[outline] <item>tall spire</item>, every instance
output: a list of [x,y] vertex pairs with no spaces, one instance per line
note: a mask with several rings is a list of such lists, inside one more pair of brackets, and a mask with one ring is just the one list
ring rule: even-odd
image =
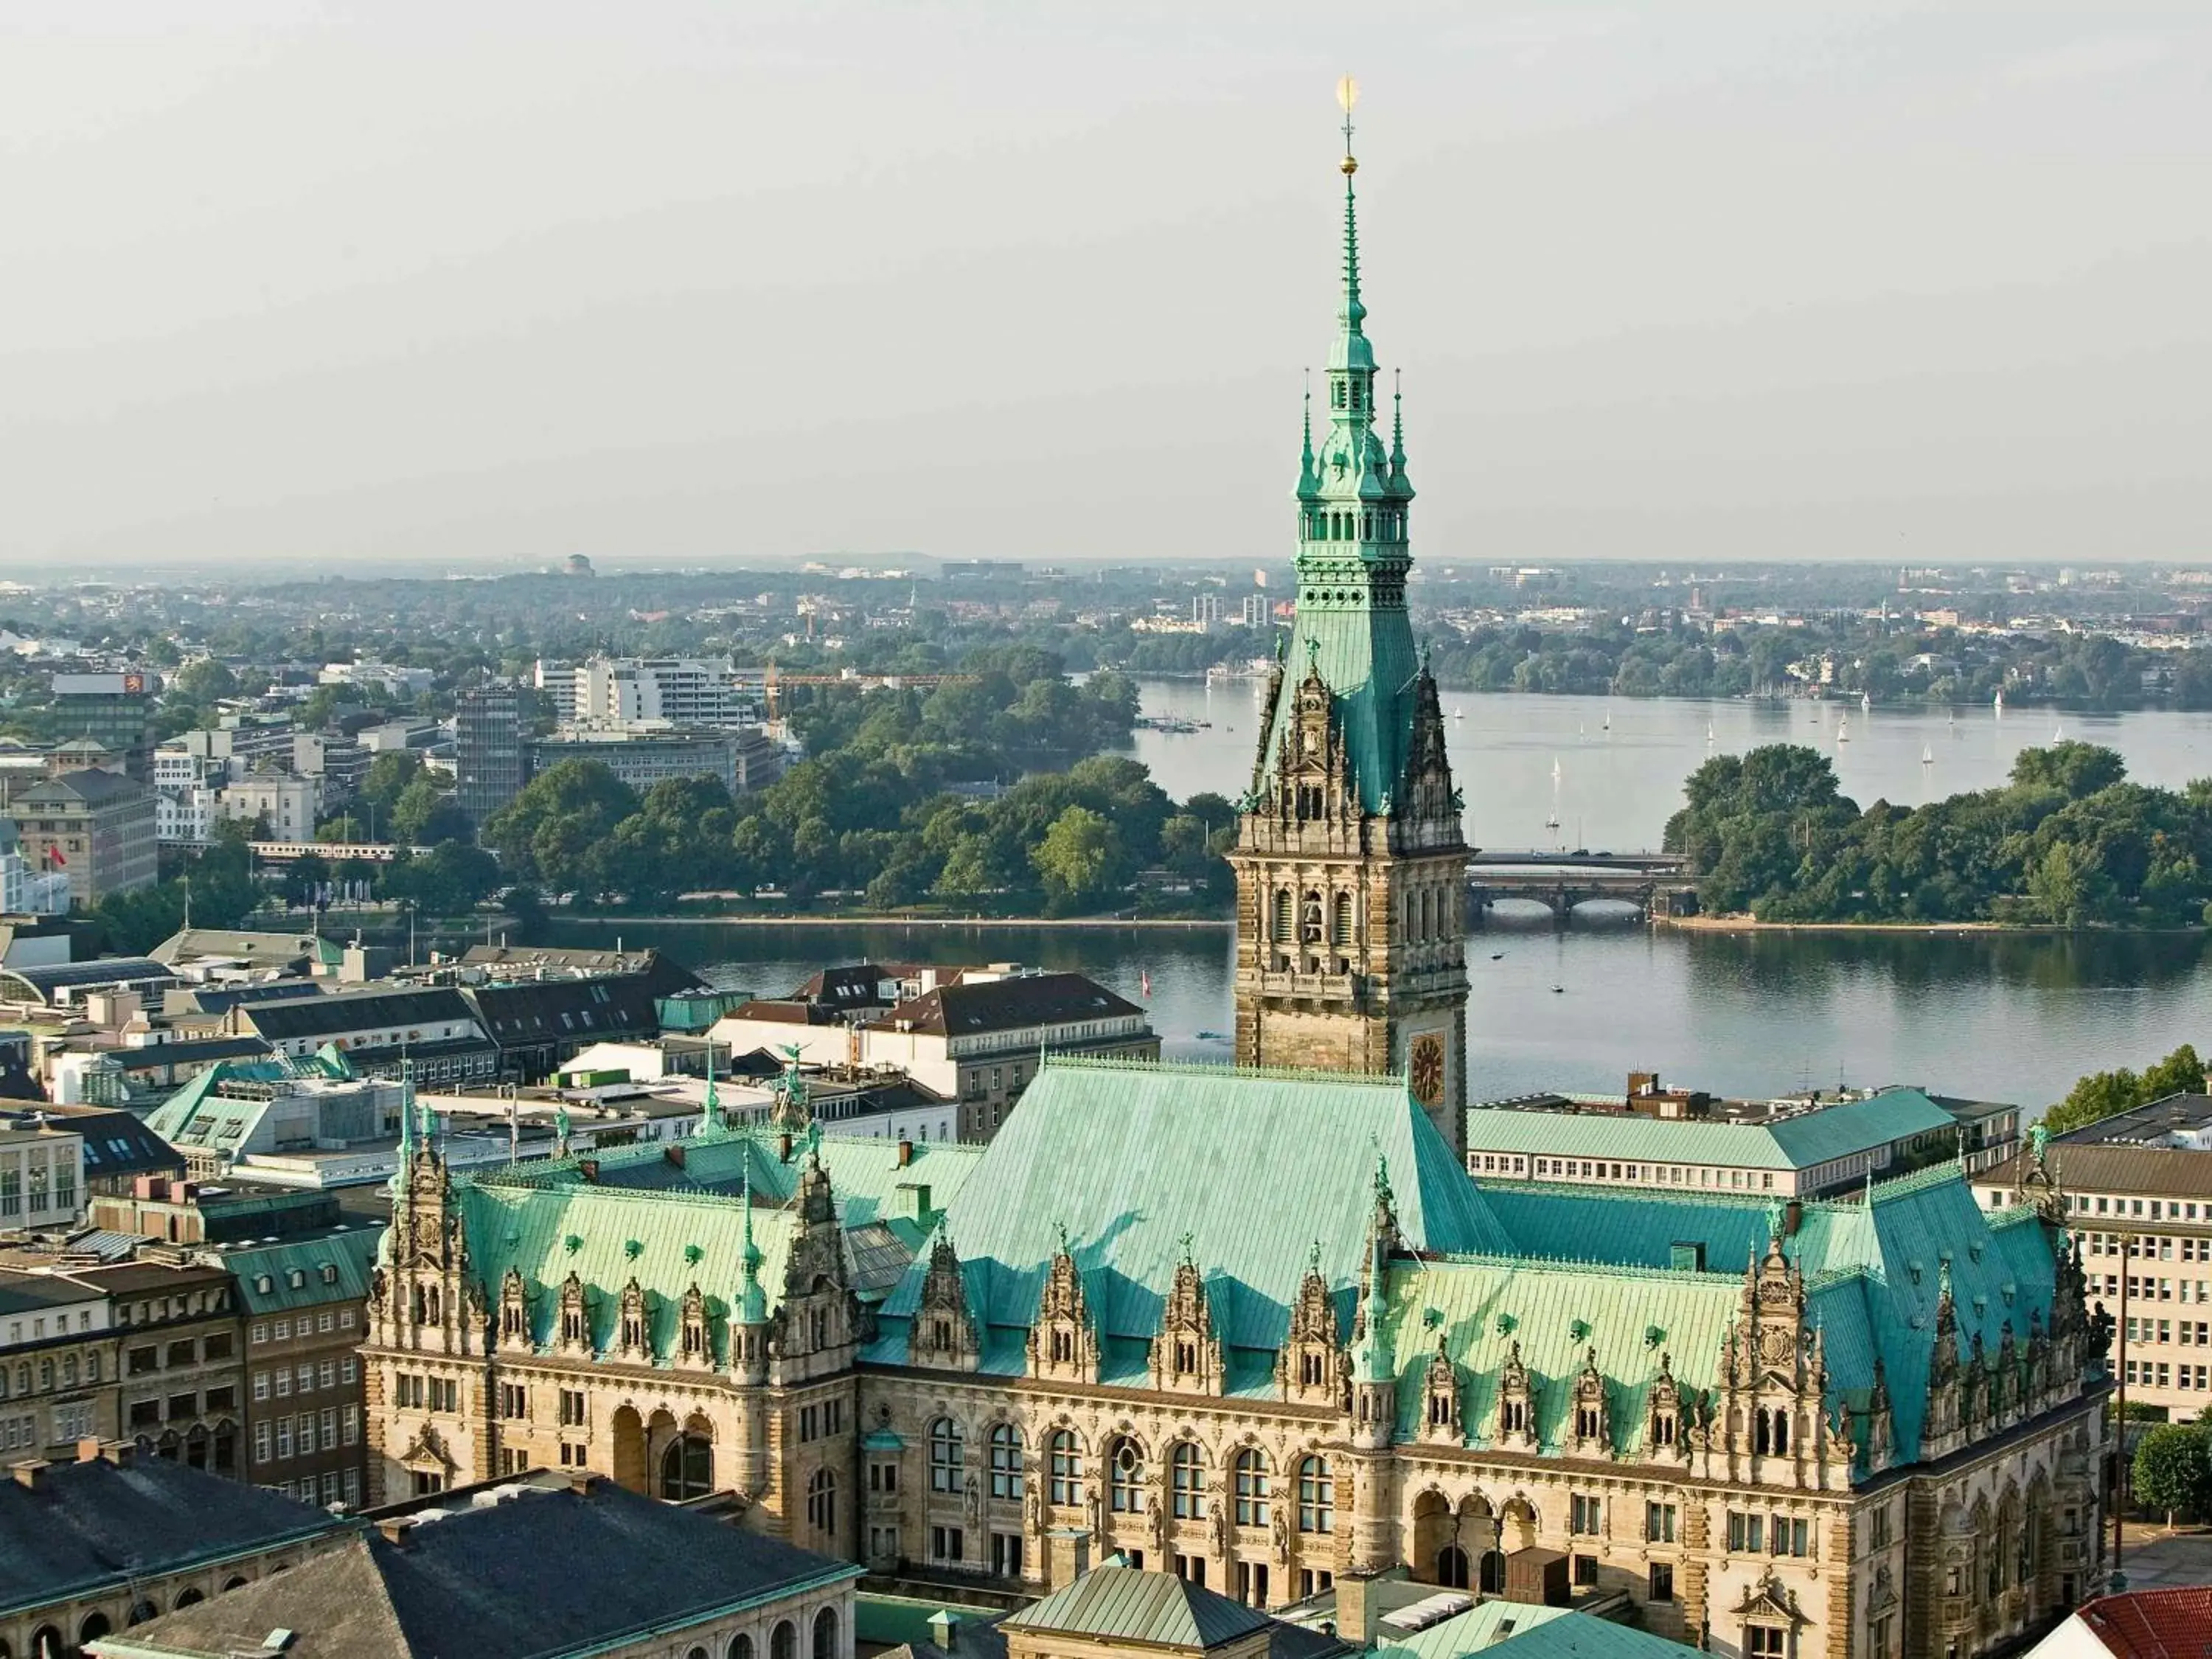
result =
[[1352,151],[1353,123],[1351,113],[1358,98],[1358,84],[1352,76],[1344,76],[1339,82],[1338,98],[1344,112],[1345,155],[1340,165],[1345,179],[1345,209],[1342,297],[1339,321],[1347,334],[1358,335],[1366,313],[1359,295],[1356,204],[1353,179],[1358,166]]
[[705,1134],[725,1127],[722,1110],[717,1092],[714,1066],[714,1042],[708,1038],[706,1049],[706,1086],[700,1132]]
[[759,1275],[763,1255],[754,1241],[753,1212],[750,1175],[750,1147],[742,1189],[743,1241],[740,1262],[742,1280],[738,1317],[744,1323],[760,1323],[767,1318],[767,1302]]
[[416,1105],[412,1078],[412,1060],[403,1058],[401,1065],[401,1116],[399,1149],[399,1162],[403,1170],[411,1165],[416,1149]]

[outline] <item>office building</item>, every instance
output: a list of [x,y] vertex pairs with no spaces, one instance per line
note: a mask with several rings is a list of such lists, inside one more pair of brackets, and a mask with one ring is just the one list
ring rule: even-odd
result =
[[455,803],[479,836],[484,823],[517,796],[529,779],[518,694],[512,685],[494,684],[473,689],[459,698],[455,718],[454,752],[456,772]]
[[42,873],[65,872],[70,878],[72,905],[80,909],[91,908],[111,893],[129,892],[154,884],[158,877],[157,817],[152,786],[107,770],[86,769],[49,779],[19,790],[11,809],[27,865]]
[[159,676],[134,669],[121,673],[58,674],[52,678],[55,729],[64,739],[90,739],[115,757],[125,775],[144,785],[152,782],[152,711],[160,687]]

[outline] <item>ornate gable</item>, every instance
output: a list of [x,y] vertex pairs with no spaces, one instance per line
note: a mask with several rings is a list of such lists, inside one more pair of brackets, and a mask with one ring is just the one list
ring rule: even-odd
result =
[[1334,1298],[1320,1271],[1320,1246],[1316,1243],[1292,1310],[1285,1345],[1279,1353],[1276,1371],[1279,1387],[1285,1401],[1334,1406],[1340,1399],[1342,1369]]
[[1569,1449],[1577,1456],[1609,1457],[1613,1455],[1607,1382],[1597,1365],[1594,1345],[1586,1350],[1585,1361],[1575,1380],[1571,1418],[1565,1436]]
[[1537,1446],[1534,1393],[1531,1376],[1522,1359],[1520,1341],[1511,1341],[1506,1359],[1499,1371],[1496,1443],[1504,1448],[1533,1450]]
[[498,1343],[502,1349],[527,1352],[534,1345],[526,1285],[519,1269],[510,1267],[502,1279],[500,1297]]
[[1078,1268],[1064,1226],[1060,1232],[1059,1249],[1051,1260],[1027,1343],[1028,1370],[1030,1376],[1096,1383],[1099,1372],[1099,1344]]
[[589,1355],[594,1349],[586,1291],[577,1272],[572,1269],[560,1288],[556,1346],[563,1353]]
[[1445,1333],[1438,1331],[1435,1351],[1428,1362],[1424,1383],[1424,1404],[1419,1438],[1431,1443],[1459,1445],[1466,1439],[1462,1413],[1462,1379],[1448,1352]]
[[707,1298],[695,1279],[688,1286],[682,1298],[679,1310],[678,1341],[676,1364],[689,1369],[711,1369],[714,1362],[709,1309]]
[[631,1363],[649,1364],[653,1358],[651,1322],[647,1297],[639,1280],[634,1275],[624,1285],[619,1295],[616,1352],[620,1358]]
[[1222,1346],[1213,1328],[1204,1279],[1192,1254],[1192,1240],[1186,1235],[1172,1286],[1163,1307],[1159,1333],[1152,1345],[1151,1368],[1154,1387],[1164,1390],[1218,1395],[1224,1389]]
[[1461,796],[1453,784],[1447,750],[1445,726],[1435,679],[1430,672],[1425,649],[1420,673],[1414,683],[1412,721],[1403,774],[1392,797],[1391,809],[1394,817],[1418,822],[1448,821],[1456,826],[1462,806]]
[[941,1225],[936,1232],[921,1293],[921,1304],[909,1324],[908,1359],[915,1364],[949,1370],[975,1370],[980,1365],[980,1334],[968,1298],[963,1268],[949,1237]]

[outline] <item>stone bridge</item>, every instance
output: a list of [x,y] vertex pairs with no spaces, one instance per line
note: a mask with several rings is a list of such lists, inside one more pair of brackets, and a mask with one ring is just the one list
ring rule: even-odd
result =
[[1480,928],[1496,901],[1505,898],[1530,899],[1551,908],[1557,926],[1567,927],[1577,907],[1598,899],[1630,903],[1644,917],[1695,914],[1697,890],[1684,855],[1654,852],[1621,853],[1579,851],[1480,849],[1469,855],[1467,914],[1470,927]]

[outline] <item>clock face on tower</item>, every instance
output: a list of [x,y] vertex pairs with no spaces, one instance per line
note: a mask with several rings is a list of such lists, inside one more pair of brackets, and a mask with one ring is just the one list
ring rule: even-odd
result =
[[1416,1099],[1425,1107],[1434,1106],[1442,1100],[1444,1087],[1445,1058],[1443,1042],[1436,1034],[1422,1034],[1413,1040],[1409,1056],[1410,1086]]

